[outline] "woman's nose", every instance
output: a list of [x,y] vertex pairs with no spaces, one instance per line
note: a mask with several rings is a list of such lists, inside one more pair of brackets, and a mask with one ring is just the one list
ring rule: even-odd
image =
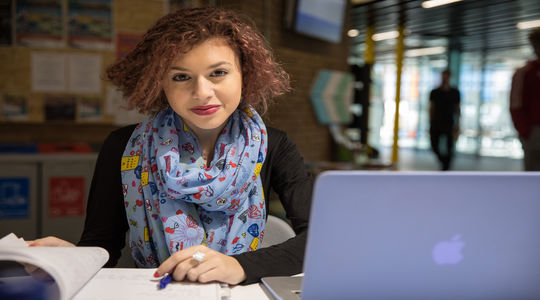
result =
[[194,97],[195,98],[199,100],[205,100],[212,97],[214,92],[213,91],[213,85],[210,81],[203,77],[199,77],[195,82],[195,86],[193,91]]

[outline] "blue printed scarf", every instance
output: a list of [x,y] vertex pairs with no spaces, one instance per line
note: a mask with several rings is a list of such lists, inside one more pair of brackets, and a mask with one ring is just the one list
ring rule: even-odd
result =
[[169,107],[139,124],[132,134],[123,154],[121,169],[125,206],[130,229],[130,251],[138,267],[156,267],[173,253],[192,246],[203,244],[219,252],[230,255],[256,250],[262,243],[265,228],[266,210],[263,188],[259,174],[266,155],[267,147],[266,127],[257,112],[251,108],[234,111],[218,138],[215,147],[213,160],[206,166],[202,156],[202,150],[197,138],[176,113]]

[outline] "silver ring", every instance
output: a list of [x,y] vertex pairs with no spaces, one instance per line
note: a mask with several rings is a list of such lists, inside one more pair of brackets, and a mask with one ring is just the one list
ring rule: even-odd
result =
[[200,251],[196,251],[192,256],[192,258],[198,262],[199,263],[200,263],[204,260],[205,256],[205,253],[204,253]]

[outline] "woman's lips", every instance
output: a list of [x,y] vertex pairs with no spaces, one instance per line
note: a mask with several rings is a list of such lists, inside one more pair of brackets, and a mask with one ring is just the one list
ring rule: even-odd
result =
[[191,109],[195,114],[200,115],[209,115],[214,113],[219,110],[220,106],[218,105],[208,105],[206,106],[198,106],[194,107]]

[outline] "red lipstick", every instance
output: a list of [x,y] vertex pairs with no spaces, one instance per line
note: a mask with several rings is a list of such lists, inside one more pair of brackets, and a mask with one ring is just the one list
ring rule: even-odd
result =
[[209,115],[214,113],[219,110],[220,106],[218,105],[208,105],[204,106],[198,106],[191,108],[191,111],[198,115]]

